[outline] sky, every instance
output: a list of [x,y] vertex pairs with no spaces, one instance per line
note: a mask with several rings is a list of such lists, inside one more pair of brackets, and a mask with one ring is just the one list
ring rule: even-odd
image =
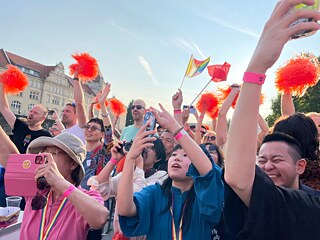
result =
[[[160,101],[168,110],[172,110],[171,97],[179,88],[187,67],[191,53],[199,61],[211,56],[210,64],[222,64],[226,61],[231,64],[227,81],[219,84],[210,81],[206,91],[214,91],[219,86],[223,86],[240,83],[244,72],[257,43],[260,34],[275,5],[278,0],[225,0],[221,1],[213,0],[182,1],[164,0],[160,1],[142,0],[129,1],[87,0],[58,0],[54,1],[32,0],[17,0],[12,2],[7,1],[1,4],[0,41],[0,47],[7,51],[46,65],[54,65],[60,62],[64,63],[66,75],[68,72],[68,66],[74,62],[70,54],[77,52],[88,52],[98,60],[99,66],[105,80],[112,84],[111,94],[127,105],[131,99],[141,98],[146,101],[148,106],[157,106]],[[265,118],[270,112],[270,101],[277,93],[274,86],[275,71],[294,55],[303,52],[311,52],[319,57],[319,33],[310,37],[291,41],[286,46],[280,58],[276,63],[267,73],[267,78],[262,90],[266,97],[265,103],[261,108],[261,113]],[[182,89],[184,98],[184,104],[190,104],[198,94],[211,79],[206,70],[197,77],[185,79]]]

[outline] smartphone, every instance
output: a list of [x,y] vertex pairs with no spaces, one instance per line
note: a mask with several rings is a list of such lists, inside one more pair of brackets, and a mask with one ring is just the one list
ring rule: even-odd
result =
[[[308,9],[320,11],[320,9],[319,0],[315,0],[314,4],[309,6],[310,5],[308,5],[301,3],[295,6],[294,5],[294,9]],[[307,37],[312,35],[317,31],[307,30],[305,31],[301,31],[297,33],[292,36],[291,35],[291,39],[297,39],[303,37]],[[301,18],[291,24],[290,26],[292,26],[299,23],[304,22],[308,22],[315,21],[314,19],[310,18]]]
[[196,114],[196,111],[195,107],[191,105],[189,109],[190,114]]
[[48,115],[53,115],[54,114],[54,110],[49,110],[48,113]]
[[37,192],[38,188],[37,187],[37,183],[35,179],[35,172],[37,168],[41,165],[46,163],[46,156],[42,154],[10,154],[8,158],[6,170],[4,177],[5,191],[7,196],[19,196],[28,197],[35,196]]
[[[151,121],[149,125],[148,127],[147,125],[146,131],[154,130],[156,125],[156,120],[154,114],[151,112],[146,112],[145,117],[144,115],[144,120],[143,124],[146,124],[151,118]],[[152,136],[151,134],[149,137]]]

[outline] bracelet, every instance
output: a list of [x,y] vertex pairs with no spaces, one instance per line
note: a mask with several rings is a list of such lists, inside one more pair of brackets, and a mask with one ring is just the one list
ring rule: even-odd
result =
[[200,116],[197,118],[203,119],[204,117],[205,116]]
[[80,78],[77,77],[73,78],[73,80],[79,81],[79,79]]
[[183,127],[181,127],[173,133],[174,138],[183,128],[184,130],[184,127]]
[[178,110],[174,110],[174,114],[181,114],[181,112],[182,114],[181,109],[176,109]]
[[245,72],[243,77],[243,81],[249,83],[259,84],[262,85],[265,81],[266,75],[264,74],[253,73],[249,72]]
[[187,133],[183,128],[182,130],[178,132],[178,133],[174,138],[178,141],[185,135],[187,135]]
[[110,160],[110,162],[116,165],[118,164],[118,162],[115,158],[111,157]]
[[69,195],[77,188],[75,186],[71,184],[66,191],[62,194],[65,198],[69,197]]
[[108,117],[109,115],[108,111],[106,114],[101,113],[101,116],[104,117]]

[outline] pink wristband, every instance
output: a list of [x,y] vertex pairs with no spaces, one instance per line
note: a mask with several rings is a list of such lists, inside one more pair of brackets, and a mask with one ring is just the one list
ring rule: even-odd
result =
[[180,130],[176,136],[174,138],[178,141],[185,135],[187,135],[187,132],[183,129],[181,130]]
[[76,188],[74,185],[70,185],[68,188],[62,195],[67,198]]
[[178,110],[174,110],[174,114],[181,114],[181,110],[179,108]]
[[262,74],[247,72],[245,72],[243,77],[243,81],[249,83],[259,84],[262,85],[265,81],[266,75]]
[[116,165],[118,164],[118,162],[115,158],[111,157],[110,162]]

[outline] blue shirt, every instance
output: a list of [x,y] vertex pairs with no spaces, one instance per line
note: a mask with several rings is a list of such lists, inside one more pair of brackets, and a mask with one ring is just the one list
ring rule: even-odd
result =
[[[219,220],[223,204],[224,192],[224,186],[221,177],[221,169],[215,165],[205,176],[200,176],[195,167],[191,164],[187,175],[194,178],[194,184],[195,198],[192,204],[192,209],[190,223],[190,227],[183,231],[183,239],[189,240],[199,239],[203,240],[207,239],[211,239],[211,231],[213,227]],[[125,235],[129,237],[134,236],[147,235],[147,240],[155,240],[172,239],[172,217],[168,205],[169,200],[159,184],[146,187],[141,191],[134,194],[134,202],[137,208],[137,215],[133,217],[129,217],[119,216],[121,229]],[[174,219],[176,227],[179,227],[184,202],[187,192],[181,193],[180,189],[172,187],[173,199],[174,204],[173,209]]]

